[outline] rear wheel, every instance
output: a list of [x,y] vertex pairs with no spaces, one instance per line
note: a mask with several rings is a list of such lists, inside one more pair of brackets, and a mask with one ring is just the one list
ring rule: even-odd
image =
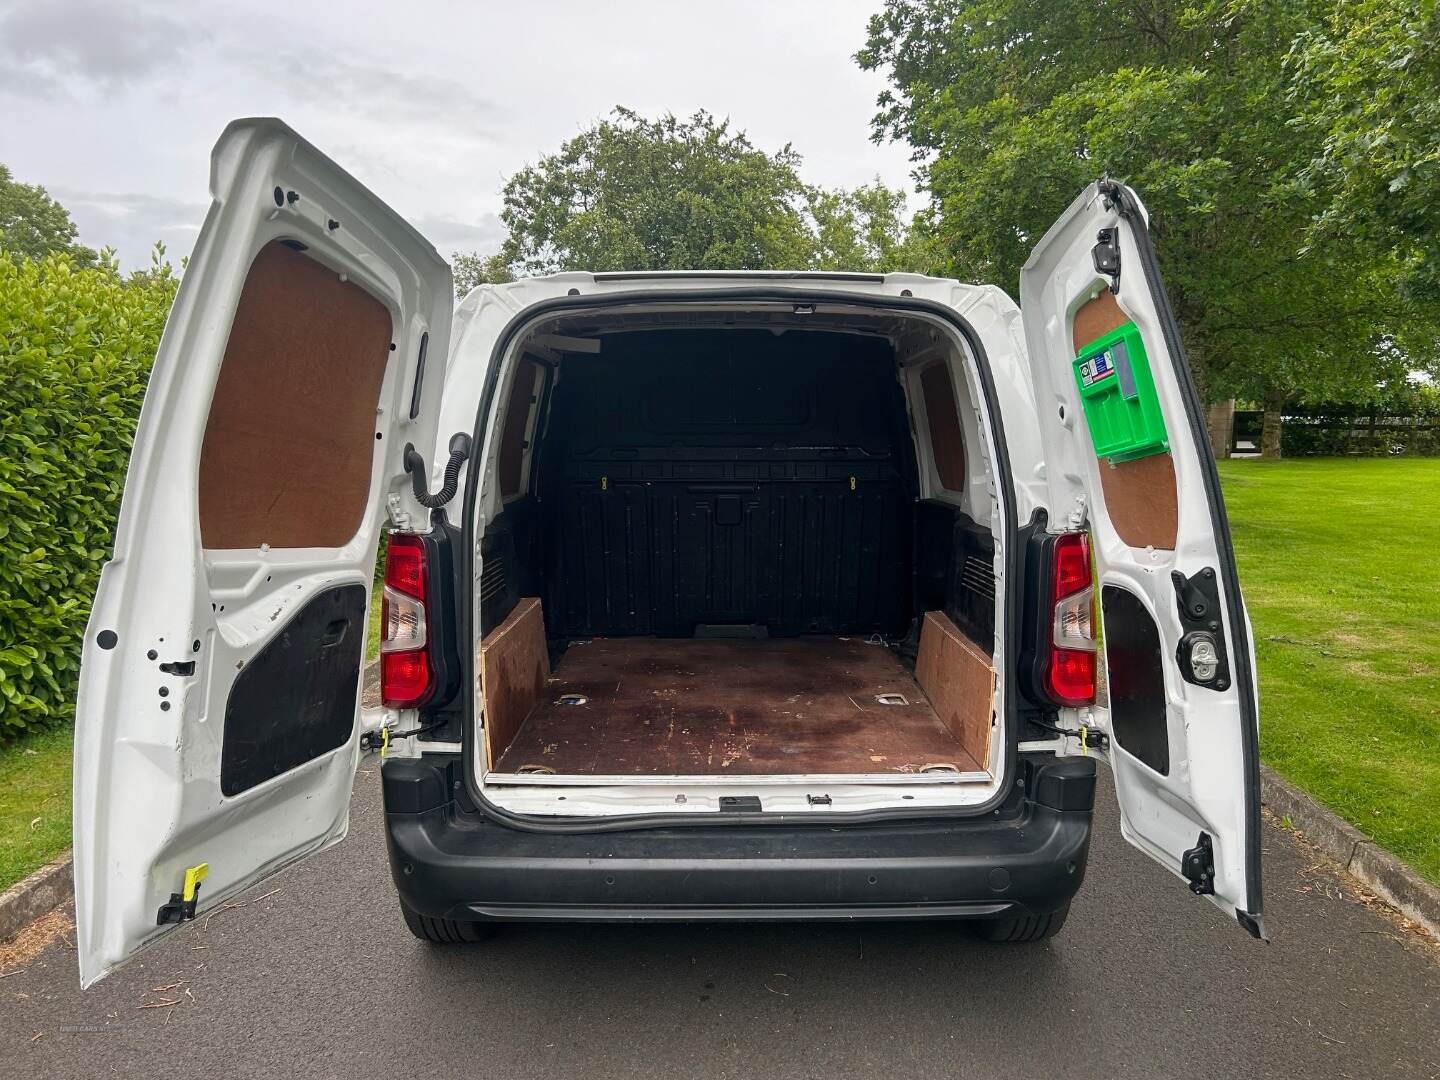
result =
[[482,942],[493,933],[494,929],[490,924],[470,921],[457,921],[420,915],[402,905],[402,913],[407,927],[414,936],[426,941],[439,944]]
[[1056,911],[1041,915],[1029,915],[983,920],[974,924],[973,929],[977,936],[986,941],[1006,943],[1024,943],[1040,941],[1054,937],[1063,927],[1068,916],[1069,908],[1067,904]]

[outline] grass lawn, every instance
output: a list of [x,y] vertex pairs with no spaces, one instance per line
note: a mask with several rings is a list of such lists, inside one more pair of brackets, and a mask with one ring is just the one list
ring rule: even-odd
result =
[[1229,461],[1220,464],[1243,588],[1255,630],[1260,685],[1262,758],[1429,878],[1440,883],[1440,559],[1429,531],[1440,518],[1440,459],[1311,459],[1279,462]]
[[72,729],[68,728],[32,734],[0,749],[0,892],[71,846],[71,775]]

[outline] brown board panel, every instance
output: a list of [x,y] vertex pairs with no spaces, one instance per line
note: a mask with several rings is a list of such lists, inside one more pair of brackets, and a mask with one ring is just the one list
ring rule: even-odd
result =
[[522,361],[516,374],[506,405],[498,458],[498,472],[502,497],[508,497],[519,493],[522,479],[526,429],[532,404],[539,387],[538,376],[542,370],[540,365],[527,359]]
[[924,369],[920,376],[932,454],[940,482],[946,490],[960,492],[966,487],[965,451],[963,434],[960,425],[957,405],[948,365],[942,362]]
[[989,657],[956,627],[942,611],[927,612],[922,627],[916,666],[916,679],[928,697],[941,721],[951,730],[969,756],[982,763],[987,760],[991,729],[995,680]]
[[540,598],[522,598],[506,619],[482,639],[480,649],[486,754],[487,765],[500,759],[526,717],[545,693],[550,669]]
[[[930,765],[952,766],[960,772],[981,769],[937,716],[912,676],[889,649],[854,639],[817,637],[759,640],[630,638],[599,638],[569,647],[539,703],[499,761],[497,772],[519,773],[537,768],[564,775],[794,775],[915,773]],[[904,703],[881,704],[878,695],[898,694]],[[580,695],[581,704],[561,704],[563,695]]]
[[358,532],[368,506],[380,389],[390,354],[392,322],[389,310],[379,300],[308,256],[274,241],[261,250],[250,267],[234,317],[206,425],[199,467],[199,520],[205,549],[340,547]]
[[[1178,530],[1178,491],[1172,455],[1168,452],[1119,463],[1100,462],[1101,481],[1107,512],[1120,538],[1131,547],[1174,550]],[[1072,328],[1073,346],[1077,355],[1084,346],[1130,321],[1107,288],[1076,310]]]

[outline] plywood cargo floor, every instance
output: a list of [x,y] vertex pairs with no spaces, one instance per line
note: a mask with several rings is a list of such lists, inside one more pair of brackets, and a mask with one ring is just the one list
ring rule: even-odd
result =
[[[913,677],[888,648],[854,639],[812,637],[755,641],[635,638],[598,638],[569,648],[550,678],[540,704],[533,709],[497,763],[496,773],[515,773],[535,766],[561,774],[602,775],[912,774],[932,765],[951,765],[961,772],[981,769],[937,715]],[[905,704],[881,704],[881,695],[899,695]],[[579,695],[583,704],[563,704],[566,695]]]

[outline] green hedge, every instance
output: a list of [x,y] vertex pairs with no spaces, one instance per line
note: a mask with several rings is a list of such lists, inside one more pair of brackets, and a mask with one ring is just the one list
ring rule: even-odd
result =
[[109,554],[132,439],[149,371],[177,283],[168,266],[125,278],[112,265],[77,269],[66,256],[14,261],[0,253],[0,743],[30,728],[49,726],[72,719],[82,637],[101,566]]

